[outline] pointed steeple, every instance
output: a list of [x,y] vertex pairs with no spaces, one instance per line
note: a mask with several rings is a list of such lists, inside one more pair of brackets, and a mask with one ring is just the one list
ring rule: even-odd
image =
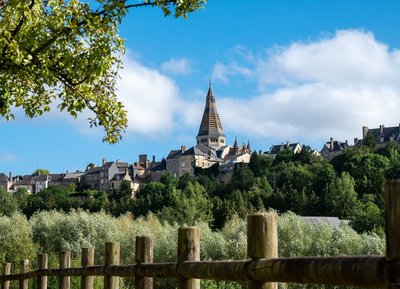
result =
[[251,154],[252,151],[251,148],[249,140],[248,139],[247,148],[246,146],[247,152]]
[[211,80],[206,98],[206,102],[205,107],[198,134],[196,138],[197,140],[197,144],[203,144],[214,148],[218,148],[225,145],[225,137],[220,119],[217,110],[216,104],[215,97],[213,93]]

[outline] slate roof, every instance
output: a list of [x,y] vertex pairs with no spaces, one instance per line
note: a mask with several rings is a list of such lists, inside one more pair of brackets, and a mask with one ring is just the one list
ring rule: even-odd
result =
[[130,176],[128,175],[127,177],[126,173],[116,173],[118,174],[114,174],[114,175],[111,180],[111,181],[122,180],[131,180]]
[[126,162],[115,162],[118,169],[119,168],[128,168],[129,166],[130,165]]
[[283,143],[279,145],[273,145],[270,149],[269,154],[277,155],[280,151],[285,150],[289,150],[293,152],[298,144],[299,145],[301,144],[297,142],[298,143]]
[[382,128],[378,128],[368,129],[368,133],[366,134],[372,134],[376,140],[378,142],[382,142],[380,138],[383,138],[383,142],[388,142],[392,140],[400,141],[400,126],[390,127],[384,127],[382,124]]
[[206,103],[203,114],[199,130],[197,137],[202,136],[208,136],[213,138],[217,138],[221,136],[225,137],[220,119],[217,110],[215,97],[213,94],[212,85],[210,81],[209,89],[206,98]]
[[332,148],[331,146],[331,142],[329,141],[325,143],[325,147],[331,152],[341,151],[348,147],[348,144],[345,142],[334,140],[332,142]]
[[85,174],[99,174],[99,173],[102,169],[102,167],[93,167],[95,168],[91,168],[87,170]]
[[339,218],[335,217],[314,216],[303,216],[302,219],[308,223],[315,225],[324,224],[326,224],[334,228],[340,227],[341,221]]
[[0,182],[8,182],[8,178],[4,173],[0,173]]
[[64,180],[76,179],[84,175],[84,173],[83,172],[79,172],[69,173],[67,172],[64,176]]
[[159,162],[152,162],[150,166],[150,170],[155,172],[156,171],[165,171],[166,169],[166,160],[164,158]]
[[13,183],[18,186],[19,185],[31,185],[33,180],[32,179],[33,177],[29,175],[26,175],[22,177],[22,179],[18,180],[17,180]]
[[180,150],[171,150],[166,159],[171,159],[178,158],[182,155],[182,151]]
[[65,174],[50,174],[49,177],[49,181],[54,182],[59,181],[57,182],[62,182],[64,178]]
[[222,161],[217,155],[217,151],[214,149],[210,147],[206,146],[202,144],[195,145],[197,146],[192,147],[184,152],[182,155],[200,155],[208,158],[209,159],[216,161]]

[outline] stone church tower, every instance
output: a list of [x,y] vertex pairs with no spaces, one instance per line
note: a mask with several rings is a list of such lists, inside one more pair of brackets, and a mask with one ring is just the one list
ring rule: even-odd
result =
[[207,94],[205,107],[203,115],[198,134],[196,138],[197,144],[201,144],[217,149],[225,145],[226,141],[226,137],[223,130],[219,116],[217,111],[215,97],[213,94],[211,82],[210,81],[209,89]]

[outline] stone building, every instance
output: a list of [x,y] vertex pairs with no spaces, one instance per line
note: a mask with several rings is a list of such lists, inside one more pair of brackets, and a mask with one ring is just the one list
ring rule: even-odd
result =
[[355,145],[357,146],[361,146],[366,138],[368,136],[372,136],[375,141],[377,147],[381,147],[386,145],[388,142],[393,141],[400,142],[400,123],[399,126],[389,127],[385,127],[383,123],[382,125],[381,125],[377,128],[371,128],[371,129],[365,126],[363,126],[362,131],[362,140],[356,139],[355,140]]
[[347,139],[345,142],[341,141],[335,140],[331,137],[329,141],[325,143],[323,147],[320,152],[321,156],[325,158],[330,161],[331,160],[336,156],[342,153],[345,149],[349,147]]
[[181,149],[175,150],[171,150],[166,159],[166,172],[172,172],[177,178],[186,173],[193,174],[195,167],[206,169],[218,163],[223,166],[229,165],[238,162],[244,162],[249,163],[251,152],[250,144],[239,146],[236,137],[234,146],[226,145],[226,137],[223,130],[221,121],[217,110],[216,99],[213,93],[212,84],[210,83],[206,98],[205,106],[200,124],[199,130],[196,139],[196,145],[188,149],[185,145],[181,145]]

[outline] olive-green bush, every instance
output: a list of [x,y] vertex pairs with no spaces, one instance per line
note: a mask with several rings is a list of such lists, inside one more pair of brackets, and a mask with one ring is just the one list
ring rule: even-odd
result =
[[[52,211],[36,213],[29,221],[21,214],[15,214],[10,217],[0,217],[0,255],[3,261],[16,263],[23,258],[34,258],[38,252],[46,252],[50,254],[50,266],[57,266],[57,252],[64,250],[70,250],[76,260],[74,264],[79,267],[80,248],[90,246],[95,248],[95,257],[97,265],[103,263],[104,243],[108,241],[121,241],[121,264],[134,263],[135,239],[139,234],[153,237],[154,251],[154,262],[171,262],[176,261],[177,251],[177,232],[180,225],[162,222],[154,215],[150,215],[145,218],[135,219],[129,214],[115,218],[103,212],[91,213],[79,210],[66,213]],[[375,234],[358,234],[345,223],[336,228],[326,225],[314,225],[307,223],[298,216],[292,213],[285,213],[280,216],[278,229],[279,241],[279,255],[283,257],[296,256],[360,255],[369,254],[383,254],[385,249],[385,242],[383,238]],[[232,217],[220,231],[212,231],[206,222],[197,224],[201,231],[201,260],[231,260],[246,259],[246,221],[237,217]],[[202,281],[202,288],[237,288],[242,286],[238,283]],[[155,282],[155,288],[173,288],[176,284],[172,281]],[[303,285],[282,285],[280,287],[303,288],[308,287]],[[128,280],[122,283],[127,288],[132,283]],[[48,288],[56,288],[55,282]],[[79,282],[72,282],[73,286],[78,286]],[[95,284],[101,285],[101,280]]]

